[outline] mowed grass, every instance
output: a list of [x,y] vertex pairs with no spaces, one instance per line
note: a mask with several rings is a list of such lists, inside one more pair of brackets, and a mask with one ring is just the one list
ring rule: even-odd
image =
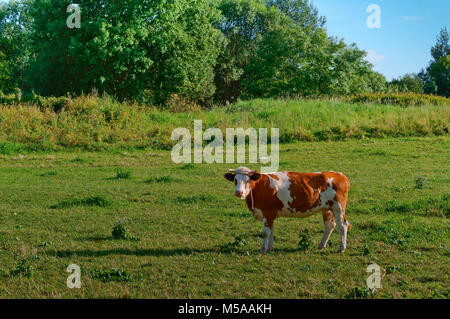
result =
[[[169,151],[146,150],[124,153],[80,153],[28,154],[24,156],[0,156],[0,297],[9,298],[247,298],[449,298],[449,207],[450,179],[449,175],[450,137],[418,138],[293,143],[281,145],[280,170],[309,171],[335,170],[346,174],[352,183],[346,215],[353,226],[348,235],[348,249],[343,255],[337,254],[339,240],[336,230],[331,237],[331,247],[322,251],[316,250],[322,235],[323,224],[321,214],[305,219],[278,219],[275,223],[275,249],[266,255],[259,255],[262,225],[253,219],[242,201],[233,196],[234,185],[224,179],[223,175],[230,166],[223,164],[177,165],[171,162]],[[367,265],[377,263],[382,268],[382,288],[373,296],[366,291]],[[82,289],[67,289],[68,264],[78,264],[82,269]],[[299,245],[299,235],[311,237],[312,246],[304,251],[305,240]],[[124,239],[114,239],[111,232],[114,226]]]

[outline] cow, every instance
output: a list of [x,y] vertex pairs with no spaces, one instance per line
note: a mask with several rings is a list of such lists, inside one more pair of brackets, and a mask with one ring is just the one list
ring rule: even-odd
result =
[[338,252],[343,253],[346,247],[347,230],[351,227],[346,218],[345,212],[350,184],[348,179],[344,174],[330,171],[313,173],[281,172],[262,174],[245,167],[241,167],[237,169],[229,169],[224,176],[228,181],[234,181],[236,186],[234,195],[244,200],[255,219],[263,223],[263,243],[260,253],[264,254],[273,248],[274,228],[274,220],[279,217],[296,217],[303,218],[311,216],[318,212],[322,212],[324,224],[324,233],[318,249],[322,249],[326,247],[331,234],[337,223],[340,235],[340,246]]

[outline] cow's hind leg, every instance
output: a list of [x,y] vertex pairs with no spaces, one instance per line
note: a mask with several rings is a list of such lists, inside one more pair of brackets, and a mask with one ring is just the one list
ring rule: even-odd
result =
[[322,214],[323,214],[324,227],[324,231],[322,239],[319,246],[319,249],[322,249],[326,247],[331,234],[332,233],[336,226],[335,220],[333,214],[334,213],[330,210],[323,210]]
[[265,218],[263,220],[263,232],[262,234],[263,238],[263,242],[262,247],[260,251],[263,255],[264,254],[271,249],[272,249],[273,245],[273,220],[269,220]]
[[274,235],[274,225],[272,221],[271,232],[271,233],[269,237],[268,250],[269,251],[273,249]]
[[334,214],[335,220],[337,224],[340,235],[340,245],[339,252],[342,253],[345,251],[346,247],[347,232],[349,224],[346,219],[345,214],[345,209],[343,209],[341,205],[337,202],[336,201],[332,208]]

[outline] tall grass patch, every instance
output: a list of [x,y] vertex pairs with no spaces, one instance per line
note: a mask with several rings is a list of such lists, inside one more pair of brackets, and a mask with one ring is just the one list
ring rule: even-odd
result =
[[219,128],[224,135],[227,128],[267,128],[276,127],[280,129],[280,143],[288,143],[298,141],[320,141],[373,138],[448,135],[450,119],[450,104],[444,101],[427,103],[414,107],[406,108],[393,101],[394,105],[379,103],[371,104],[363,99],[359,102],[355,101],[323,100],[283,100],[259,99],[236,103],[226,107],[216,107],[206,110],[198,110],[194,113],[180,109],[175,113],[168,110],[126,102],[120,103],[108,96],[101,97],[88,95],[70,99],[63,107],[55,106],[43,107],[40,103],[24,104],[0,105],[0,153],[11,154],[27,151],[51,151],[79,149],[94,151],[152,148],[170,150],[175,143],[170,137],[174,128],[183,127],[193,130],[193,120],[202,120],[205,129],[212,127]]

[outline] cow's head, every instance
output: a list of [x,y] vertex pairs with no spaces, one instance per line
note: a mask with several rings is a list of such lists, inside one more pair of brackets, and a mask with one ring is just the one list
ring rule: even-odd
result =
[[228,172],[223,176],[230,181],[234,181],[236,186],[234,194],[244,200],[249,194],[251,189],[251,181],[255,181],[260,178],[260,174],[245,167],[241,167],[235,170],[229,169]]

